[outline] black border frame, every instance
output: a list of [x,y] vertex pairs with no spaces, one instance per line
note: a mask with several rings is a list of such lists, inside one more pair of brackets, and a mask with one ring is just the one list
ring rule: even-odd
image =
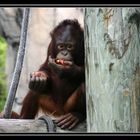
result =
[[[15,8],[19,7],[26,8],[24,7],[37,8],[54,8],[67,7],[65,8],[72,7],[81,7],[85,8],[92,7],[123,7],[140,7],[140,5],[137,0],[136,1],[134,4],[135,0],[133,0],[133,2],[132,4],[129,0],[129,3],[124,3],[120,4],[119,1],[115,4],[111,4],[106,1],[106,4],[105,2],[104,4],[105,0],[102,1],[98,0],[98,2],[94,1],[96,3],[86,3],[87,1],[83,3],[83,1],[82,0],[75,3],[70,3],[71,4],[65,3],[67,4],[63,3],[62,4],[58,3],[52,4],[54,3],[45,3],[41,4],[37,2],[37,4],[34,0],[34,3],[26,2],[26,0],[20,1],[22,3],[18,4],[15,2],[17,1],[11,0],[13,3],[9,2],[10,0],[5,0],[6,3],[1,3],[2,1],[0,3],[0,8],[3,7],[8,7]],[[111,133],[113,132],[107,133],[101,133],[88,132],[84,133],[0,133],[0,136],[140,136],[140,132],[138,133]],[[57,0],[57,2],[62,2],[58,0]],[[72,2],[72,0],[70,1]],[[91,1],[93,0],[89,0]],[[52,2],[54,2],[53,0]],[[121,2],[123,2],[122,0]]]

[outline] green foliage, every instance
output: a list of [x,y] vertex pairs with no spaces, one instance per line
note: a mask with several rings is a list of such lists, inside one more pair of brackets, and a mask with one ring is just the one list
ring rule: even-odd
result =
[[1,37],[0,38],[0,113],[2,111],[5,103],[6,97],[6,92],[7,94],[6,87],[6,81],[5,66],[6,54],[7,44],[5,40]]

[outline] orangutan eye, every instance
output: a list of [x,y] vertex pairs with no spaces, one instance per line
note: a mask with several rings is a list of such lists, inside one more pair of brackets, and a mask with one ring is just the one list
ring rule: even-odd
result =
[[60,50],[63,50],[65,46],[62,44],[60,44],[56,47]]
[[67,50],[72,51],[74,48],[75,47],[71,44],[68,44],[67,46]]

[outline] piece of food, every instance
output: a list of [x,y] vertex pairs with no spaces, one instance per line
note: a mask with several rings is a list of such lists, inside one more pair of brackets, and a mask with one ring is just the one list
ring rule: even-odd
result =
[[55,61],[57,64],[64,65],[64,60],[62,59],[56,59],[56,61]]

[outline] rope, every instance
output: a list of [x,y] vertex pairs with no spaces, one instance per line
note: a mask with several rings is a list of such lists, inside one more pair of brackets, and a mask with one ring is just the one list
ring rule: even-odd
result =
[[47,128],[47,132],[52,133],[56,132],[56,126],[53,122],[51,118],[45,115],[43,116],[42,116],[39,118],[37,119],[42,120],[45,122]]
[[4,118],[10,118],[11,116],[13,103],[15,98],[16,93],[19,81],[22,68],[23,64],[24,57],[25,53],[26,43],[27,31],[28,27],[29,13],[30,9],[29,8],[25,8],[24,11],[22,23],[22,27],[21,32],[20,42],[17,58],[16,64],[12,80],[9,91],[8,95],[4,109]]

